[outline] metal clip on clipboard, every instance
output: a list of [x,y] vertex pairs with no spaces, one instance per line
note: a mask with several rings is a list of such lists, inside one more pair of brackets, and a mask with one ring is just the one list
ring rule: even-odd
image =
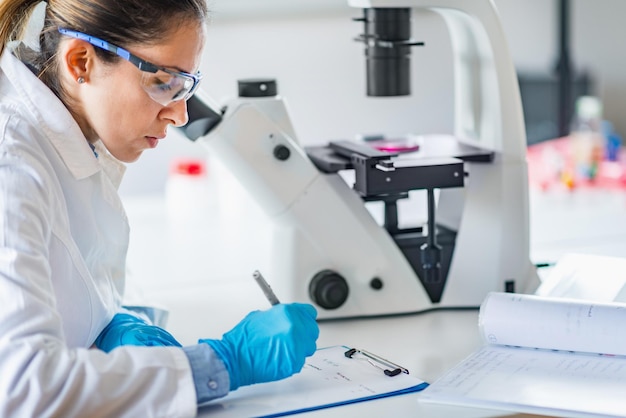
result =
[[373,366],[383,370],[384,374],[388,376],[395,376],[401,373],[409,374],[408,369],[387,360],[381,357],[366,351],[354,348],[351,348],[344,353],[345,357],[352,358],[355,354],[359,354],[365,357],[365,361],[366,360]]

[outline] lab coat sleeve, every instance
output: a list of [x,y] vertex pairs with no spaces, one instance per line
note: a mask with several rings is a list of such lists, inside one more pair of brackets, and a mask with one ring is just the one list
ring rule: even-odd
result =
[[69,348],[66,342],[52,287],[47,243],[53,238],[51,223],[52,208],[60,203],[52,198],[45,180],[37,174],[37,161],[22,164],[0,154],[0,416],[31,417],[55,416],[62,417],[80,416],[97,417],[179,417],[194,416],[197,410],[195,389],[189,362],[182,349],[175,347],[121,347],[108,354],[95,349],[81,348]]

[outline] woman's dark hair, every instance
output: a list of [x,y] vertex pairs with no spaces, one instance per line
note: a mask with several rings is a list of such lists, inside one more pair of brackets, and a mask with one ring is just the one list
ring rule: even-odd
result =
[[[59,96],[61,92],[57,66],[55,60],[61,35],[58,31],[59,27],[75,30],[105,40],[122,47],[130,45],[156,45],[181,26],[194,21],[203,24],[208,20],[208,12],[205,0],[47,0],[44,22],[39,38],[40,52],[34,65],[38,70],[38,77]],[[9,42],[20,39],[24,36],[30,16],[41,0],[1,0],[0,5],[0,56]],[[99,48],[94,48],[99,57],[108,62],[115,62],[119,57]]]

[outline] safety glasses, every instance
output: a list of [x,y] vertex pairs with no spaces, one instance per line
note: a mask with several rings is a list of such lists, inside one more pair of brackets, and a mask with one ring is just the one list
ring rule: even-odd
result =
[[165,106],[174,101],[185,100],[189,99],[196,91],[202,76],[200,72],[193,74],[178,71],[174,71],[155,65],[136,56],[124,49],[101,39],[79,32],[63,28],[57,28],[61,34],[79,39],[87,42],[97,47],[108,51],[128,61],[142,71],[141,86],[153,100],[162,105]]

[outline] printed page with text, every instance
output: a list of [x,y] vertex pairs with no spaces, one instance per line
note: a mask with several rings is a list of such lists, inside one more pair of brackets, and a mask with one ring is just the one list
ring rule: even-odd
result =
[[420,401],[425,402],[473,406],[566,417],[626,417],[626,314],[626,305],[619,303],[595,303],[590,301],[493,292],[489,294],[482,305],[479,316],[479,330],[487,344],[445,374],[423,392]]

